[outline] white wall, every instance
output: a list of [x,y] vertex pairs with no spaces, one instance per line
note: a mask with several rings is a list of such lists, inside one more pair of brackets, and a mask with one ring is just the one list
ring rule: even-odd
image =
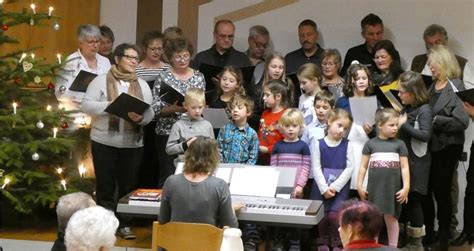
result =
[[[237,49],[243,50],[247,48],[248,27],[257,24],[261,24],[267,27],[271,34],[276,50],[286,53],[299,47],[297,36],[297,26],[302,19],[311,18],[317,22],[321,34],[320,43],[325,48],[338,48],[343,56],[349,48],[363,42],[360,33],[360,20],[367,14],[371,12],[377,14],[383,19],[386,30],[386,38],[391,39],[400,53],[405,67],[410,63],[413,56],[425,51],[422,39],[422,34],[426,26],[433,23],[438,23],[444,25],[448,31],[450,47],[458,54],[464,56],[474,63],[474,0],[399,0],[395,1],[385,0],[318,0],[300,0],[294,4],[236,22],[236,37],[234,45]],[[212,33],[214,17],[244,7],[261,2],[263,0],[245,0],[241,1],[223,0],[215,0],[200,7],[199,14],[198,51],[209,48],[212,43]],[[171,0],[165,0],[163,8],[167,19],[163,21],[163,28],[177,23],[176,2]]]
[[101,0],[100,17],[100,24],[109,26],[113,30],[115,38],[114,46],[123,43],[136,43],[137,10],[137,0]]

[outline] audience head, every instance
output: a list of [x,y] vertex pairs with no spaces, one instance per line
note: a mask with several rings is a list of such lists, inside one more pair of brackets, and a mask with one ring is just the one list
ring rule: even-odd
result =
[[316,50],[317,44],[319,37],[318,28],[317,30],[317,25],[313,20],[307,19],[301,22],[298,27],[298,34],[300,43],[302,47],[305,52],[311,52],[315,50]]
[[458,78],[461,74],[461,70],[458,62],[454,54],[447,46],[443,45],[435,45],[428,50],[428,64],[434,78],[440,80],[445,80],[449,79]]
[[367,67],[363,65],[358,62],[353,62],[348,69],[345,78],[345,85],[343,89],[344,95],[346,97],[353,97],[354,95],[361,96],[366,96],[370,95],[373,91],[373,85],[370,73]]
[[170,62],[173,68],[178,68],[183,69],[189,67],[190,59],[193,54],[194,49],[191,43],[186,38],[180,37],[169,41],[166,44],[165,51],[166,55]]
[[235,27],[231,20],[224,19],[216,22],[213,34],[217,51],[222,54],[223,53],[230,49],[233,45],[235,29]]
[[233,120],[235,121],[236,119],[234,116],[234,112],[237,113],[242,110],[241,114],[235,114],[238,115],[238,117],[242,116],[242,114],[246,114],[246,117],[248,117],[253,113],[254,105],[254,101],[250,97],[245,95],[235,94],[228,103],[228,108],[231,112]]
[[144,52],[144,56],[143,59],[152,63],[156,63],[160,61],[162,55],[164,50],[163,48],[164,36],[160,31],[152,31],[145,33],[142,39],[141,43],[142,51]]
[[425,30],[423,34],[423,38],[425,42],[426,49],[428,50],[435,45],[439,44],[446,45],[447,45],[448,39],[448,34],[445,28],[442,26],[438,24],[433,24],[428,26]]
[[101,33],[98,27],[94,25],[88,24],[84,24],[86,25],[80,25],[77,30],[77,36],[79,44],[79,49],[82,54],[85,58],[91,58],[95,57],[99,50],[99,46],[101,37]]
[[192,120],[198,120],[202,118],[201,116],[206,104],[205,95],[205,93],[203,89],[197,88],[192,88],[194,87],[186,89],[186,93],[184,99],[183,107],[185,108],[187,112],[187,116]]
[[321,58],[322,58],[321,64],[324,77],[330,79],[339,75],[339,72],[342,66],[341,60],[341,56],[338,50],[336,49],[325,49],[323,53]]
[[57,217],[59,229],[60,232],[64,233],[66,229],[67,224],[71,217],[75,212],[85,208],[91,207],[96,205],[95,201],[94,201],[90,195],[83,192],[74,192],[60,197],[56,209]]
[[318,92],[317,92],[314,99],[314,108],[317,118],[320,123],[324,123],[327,122],[327,116],[328,112],[332,110],[334,107],[336,100],[336,98],[334,94],[327,90],[322,90]]
[[171,40],[179,37],[183,37],[183,33],[182,29],[176,26],[169,26],[171,27],[167,27],[163,32],[163,34],[166,40]]
[[249,31],[248,42],[248,52],[250,57],[262,60],[264,59],[265,54],[270,42],[270,36],[269,32],[265,26],[260,25],[257,25],[250,27]]
[[374,60],[375,67],[373,68],[378,70],[378,72],[385,73],[390,72],[394,74],[397,73],[399,74],[396,77],[403,71],[401,67],[400,58],[399,54],[392,42],[389,40],[380,40],[375,46],[373,50]]
[[398,95],[401,100],[403,105],[407,105],[417,107],[429,102],[430,98],[428,91],[424,82],[421,74],[416,72],[410,71],[401,74],[398,83],[398,89],[399,91]]
[[229,66],[225,66],[219,75],[220,80],[219,83],[218,93],[218,97],[223,94],[229,94],[233,95],[234,93],[238,93],[244,96],[246,92],[244,87],[243,80],[243,76],[241,70],[237,67],[230,65]]
[[342,243],[345,248],[350,241],[359,240],[373,240],[377,238],[383,226],[383,221],[381,213],[376,206],[366,201],[351,200],[342,202],[339,213],[340,224],[339,231]]
[[296,74],[299,82],[300,88],[305,94],[311,96],[321,90],[320,83],[321,85],[322,80],[322,76],[320,68],[315,64],[311,63],[306,63],[301,66],[298,70]]
[[197,136],[195,141],[189,146],[185,153],[185,162],[183,170],[184,173],[193,174],[213,174],[219,162],[219,154],[217,146],[217,141],[211,138],[202,136]]
[[113,248],[116,240],[115,234],[118,227],[119,223],[113,212],[99,206],[94,206],[76,212],[71,218],[66,229],[65,239],[65,243],[68,251],[105,251]]
[[99,27],[99,29],[101,34],[99,50],[98,53],[104,56],[107,56],[111,54],[113,49],[113,44],[115,40],[114,34],[112,30],[108,26],[104,25],[103,25]]
[[134,73],[137,65],[139,61],[139,52],[140,50],[138,46],[132,44],[124,43],[119,45],[114,49],[114,53],[115,63],[117,66],[118,70],[124,73]]
[[278,124],[280,128],[286,139],[294,140],[298,138],[303,131],[305,124],[304,118],[302,113],[299,109],[295,108],[289,108],[285,110],[285,111],[282,115],[278,121]]
[[361,34],[362,36],[365,40],[370,52],[370,50],[374,47],[376,43],[382,40],[384,36],[384,27],[382,19],[378,16],[372,13],[370,13],[361,20],[361,30],[362,30]]

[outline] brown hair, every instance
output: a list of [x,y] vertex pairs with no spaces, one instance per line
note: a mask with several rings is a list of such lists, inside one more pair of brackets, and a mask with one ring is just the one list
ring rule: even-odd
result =
[[356,73],[360,70],[362,70],[367,74],[368,80],[368,87],[365,92],[366,96],[370,95],[373,91],[373,83],[372,81],[370,72],[367,67],[361,64],[357,63],[354,63],[349,66],[347,73],[345,77],[345,84],[343,88],[343,92],[345,97],[353,97],[354,95],[354,90],[355,88],[354,83],[354,79],[358,78],[358,73]]
[[172,63],[173,63],[173,54],[181,52],[187,50],[192,57],[194,50],[194,49],[191,43],[187,39],[182,37],[178,37],[178,38],[171,40],[168,41],[165,45],[165,53],[167,57],[168,60]]
[[217,146],[217,141],[211,138],[202,136],[197,136],[196,140],[189,146],[185,153],[185,164],[183,170],[184,173],[193,174],[193,173],[208,174],[213,174],[219,162],[219,154]]
[[244,86],[243,77],[241,70],[239,68],[232,65],[227,65],[229,66],[225,66],[219,74],[219,88],[217,88],[217,100],[222,94],[222,90],[220,87],[220,81],[223,76],[225,72],[229,72],[236,80],[237,85],[237,89],[235,93],[237,93],[241,95],[245,95],[246,93]]
[[399,86],[403,88],[406,92],[411,93],[414,97],[414,104],[411,106],[417,107],[421,105],[429,102],[430,98],[421,74],[416,72],[408,71],[402,74],[401,74],[398,82]]
[[400,113],[394,109],[392,108],[381,108],[376,111],[375,117],[375,121],[377,125],[380,124],[382,125],[392,118],[399,117],[400,115]]
[[360,236],[367,239],[375,239],[378,235],[381,230],[383,225],[382,214],[376,206],[366,201],[348,200],[341,204],[339,213],[340,217],[340,222],[341,228],[351,225],[356,233]]
[[336,98],[334,94],[329,91],[325,90],[321,90],[315,94],[314,103],[313,105],[316,105],[316,102],[319,101],[327,102],[331,107],[332,108],[334,107],[336,100]]
[[236,93],[230,100],[227,105],[228,108],[231,112],[233,108],[234,107],[238,105],[242,105],[246,107],[248,113],[252,114],[253,113],[254,105],[254,101],[249,96],[243,95]]

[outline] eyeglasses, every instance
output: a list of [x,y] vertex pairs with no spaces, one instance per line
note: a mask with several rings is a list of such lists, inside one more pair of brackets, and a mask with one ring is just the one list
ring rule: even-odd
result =
[[222,34],[218,34],[218,37],[221,39],[226,39],[226,38],[230,40],[233,40],[234,38],[234,34],[228,34],[230,35]]
[[174,61],[179,62],[179,61],[183,61],[185,62],[190,60],[190,55],[177,55],[173,57]]
[[128,55],[122,55],[122,57],[124,57],[128,59],[130,61],[134,61],[138,62],[139,61],[139,57],[132,56]]
[[94,40],[90,39],[92,40],[88,40],[84,41],[89,45],[98,44],[100,43],[100,40],[96,39],[98,40]]
[[149,50],[152,52],[156,52],[161,53],[163,52],[163,48],[161,47],[148,47],[148,51]]

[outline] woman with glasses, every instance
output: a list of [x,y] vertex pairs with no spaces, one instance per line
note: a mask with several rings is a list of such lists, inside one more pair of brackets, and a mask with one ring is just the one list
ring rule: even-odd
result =
[[147,82],[152,89],[153,85],[157,77],[159,72],[165,69],[170,67],[170,65],[162,61],[163,54],[164,50],[163,46],[164,40],[164,36],[161,32],[157,31],[152,31],[145,34],[143,38],[141,43],[142,49],[144,56],[142,61],[137,65],[136,72],[137,76],[141,78]]
[[[154,83],[158,76],[159,72],[172,66],[164,62],[163,63],[164,50],[163,46],[165,37],[161,32],[157,31],[146,32],[141,43],[142,51],[144,56],[143,59],[136,68],[136,73],[138,77],[146,81],[152,90]],[[154,120],[143,128],[144,132],[144,157],[141,164],[140,169],[139,181],[140,187],[155,187],[158,182],[158,174],[156,170],[159,164],[156,154],[155,143],[155,132],[156,122]]]
[[[114,211],[117,205],[114,195],[116,186],[118,187],[118,198],[123,197],[134,189],[140,164],[143,156],[143,139],[142,126],[151,121],[154,116],[153,108],[149,108],[142,114],[137,114],[129,111],[128,116],[131,122],[105,112],[106,107],[121,94],[126,93],[149,104],[153,102],[151,91],[146,82],[136,76],[135,69],[139,61],[138,49],[135,45],[127,44],[121,44],[115,48],[114,53],[115,63],[106,75],[101,75],[95,78],[88,86],[82,105],[82,110],[92,117],[90,138],[92,156],[96,178],[96,196],[97,204],[110,210]],[[130,228],[130,218],[118,214],[120,224],[118,235],[125,239],[135,239],[134,235]]]
[[[86,24],[84,25],[80,25],[77,30],[78,50],[71,54],[64,60],[65,64],[61,69],[55,88],[55,95],[62,106],[67,110],[80,110],[80,105],[84,96],[84,92],[78,92],[69,90],[69,88],[78,74],[82,71],[84,71],[100,75],[107,73],[111,66],[109,60],[105,57],[98,54],[100,41],[101,37],[101,33],[98,27],[90,24]],[[84,125],[90,121],[90,118],[81,113],[76,113],[71,116],[76,120],[71,125],[70,129],[74,129]]]
[[153,105],[155,112],[157,121],[155,131],[156,135],[155,142],[159,167],[159,178],[158,187],[161,188],[168,177],[174,173],[175,169],[173,161],[178,156],[171,156],[167,154],[165,150],[169,135],[172,126],[185,111],[184,107],[176,100],[172,102],[168,100],[169,102],[162,100],[164,93],[161,93],[161,89],[170,87],[183,96],[185,95],[187,89],[191,87],[205,89],[205,82],[204,75],[198,71],[189,67],[191,56],[193,53],[193,48],[190,42],[186,39],[181,37],[170,41],[166,45],[165,52],[170,61],[171,67],[159,72],[153,88]]
[[344,80],[339,74],[342,65],[341,62],[341,55],[337,49],[327,49],[323,52],[322,57],[321,65],[323,76],[322,87],[326,87],[329,91],[335,95],[336,100],[341,97],[344,96],[343,91],[344,84]]

